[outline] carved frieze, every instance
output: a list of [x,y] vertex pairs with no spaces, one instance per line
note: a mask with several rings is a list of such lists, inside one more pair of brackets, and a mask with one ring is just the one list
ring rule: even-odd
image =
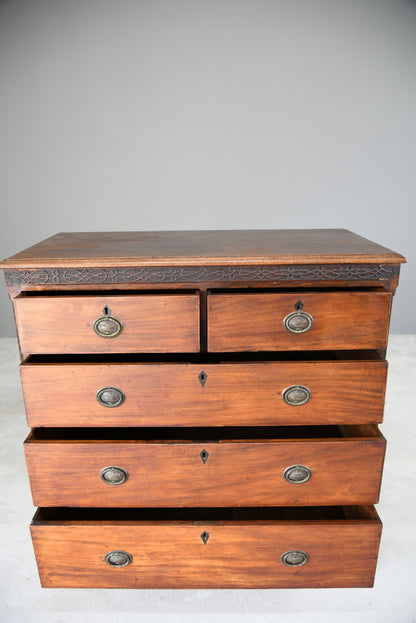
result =
[[55,268],[16,270],[5,270],[6,281],[8,285],[68,285],[93,284],[160,283],[241,282],[239,281],[258,283],[266,282],[317,281],[388,281],[398,273],[399,267],[395,265],[369,264],[341,264],[309,265],[300,265],[211,266],[163,266],[98,268]]

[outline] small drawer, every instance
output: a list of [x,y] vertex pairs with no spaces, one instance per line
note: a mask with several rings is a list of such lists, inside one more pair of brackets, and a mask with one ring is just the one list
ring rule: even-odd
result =
[[333,426],[257,428],[133,429],[34,429],[25,442],[25,450],[34,506],[122,507],[283,506],[354,504],[372,504],[378,501],[385,449],[385,439],[375,425],[362,426]]
[[382,526],[374,507],[358,507],[246,509],[171,509],[149,510],[39,509],[31,523],[31,533],[42,586],[53,588],[308,588],[335,587],[371,587],[373,583]]
[[30,427],[98,427],[173,426],[177,427],[200,426],[258,426],[332,424],[363,424],[382,421],[387,367],[387,362],[368,353],[368,360],[352,356],[337,360],[332,353],[323,353],[305,362],[304,358],[294,356],[279,360],[232,362],[225,359],[217,363],[162,362],[160,358],[150,362],[124,356],[105,363],[95,361],[70,363],[58,358],[43,358],[43,362],[33,358],[20,366],[28,423]]
[[383,292],[332,292],[281,292],[213,293],[208,296],[208,350],[214,352],[289,350],[385,349],[387,342],[392,294]]
[[33,353],[49,354],[56,353],[81,353],[182,352],[197,352],[199,348],[199,296],[194,293],[181,294],[93,295],[21,295],[14,300],[16,320],[21,350],[24,356]]

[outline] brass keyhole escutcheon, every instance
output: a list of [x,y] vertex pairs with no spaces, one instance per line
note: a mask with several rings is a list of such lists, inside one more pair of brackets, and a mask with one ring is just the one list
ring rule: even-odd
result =
[[208,376],[207,374],[203,369],[198,376],[199,381],[202,387],[206,387],[205,386]]
[[208,451],[205,449],[204,449],[200,452],[200,456],[203,463],[204,464],[206,463],[209,455]]

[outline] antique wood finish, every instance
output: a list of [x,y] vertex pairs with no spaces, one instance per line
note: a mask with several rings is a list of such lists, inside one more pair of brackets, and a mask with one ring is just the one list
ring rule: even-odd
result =
[[[16,319],[21,350],[24,355],[32,353],[95,353],[152,352],[195,352],[199,350],[199,298],[197,294],[155,294],[103,296],[20,296],[14,300]],[[106,308],[111,316],[122,322],[122,332],[117,337],[107,338],[97,335],[93,327],[95,321],[106,314]]]
[[[361,424],[382,421],[387,365],[384,360],[319,360],[305,361],[297,359],[292,361],[197,363],[146,362],[76,363],[25,363],[20,366],[28,423],[30,427],[96,427],[161,426],[264,426],[306,424]],[[312,395],[306,404],[290,405],[283,400],[284,390],[289,386],[306,386]],[[107,387],[119,389],[125,396],[124,402],[114,407],[103,406],[97,399],[97,391]]]
[[[121,512],[116,520],[57,520],[43,521],[39,516],[34,518],[31,530],[42,586],[56,588],[275,588],[372,587],[382,525],[375,512],[361,518],[353,513],[354,519],[303,519],[300,509],[297,519],[217,521],[193,521],[123,521]],[[131,553],[132,561],[127,567],[113,568],[104,561],[105,555],[114,549]],[[306,551],[310,559],[304,565],[290,568],[281,562],[282,554],[294,549]],[[204,531],[209,535],[205,544],[200,536]]]
[[[292,350],[382,349],[386,347],[390,316],[391,294],[384,292],[354,292],[307,292],[285,293],[280,292],[229,294],[220,293],[208,295],[208,350],[212,352],[282,350]],[[313,317],[313,325],[306,333],[294,334],[286,330],[283,323],[285,318],[296,309],[300,301],[302,310]]]
[[34,503],[41,505],[30,527],[42,585],[57,588],[281,588],[372,586],[382,525],[372,505],[378,500],[386,442],[375,424],[382,421],[387,365],[385,359],[391,302],[405,257],[344,229],[296,230],[60,233],[0,263],[14,308],[21,360],[21,373],[28,424],[33,428],[24,446]]
[[247,287],[253,285],[259,285],[271,287],[281,286],[289,288],[304,287],[381,287],[387,291],[394,292],[398,281],[400,265],[376,264],[323,264],[265,265],[233,265],[215,266],[150,266],[113,268],[109,267],[91,268],[75,267],[67,268],[15,270],[5,270],[6,283],[12,296],[16,296],[22,290],[29,290],[88,289],[91,283],[99,284],[100,289],[132,289],[154,287],[167,288],[178,287],[191,288],[202,283],[205,288],[226,287]]
[[[31,434],[25,443],[25,451],[34,504],[40,506],[126,507],[251,506],[373,504],[378,498],[386,441],[375,426],[361,430],[357,427],[346,427],[344,434],[353,436],[331,438],[332,428],[323,438],[279,438],[279,428],[272,438],[260,439],[219,439],[213,442],[198,438],[197,434],[182,440],[178,431],[179,439],[145,440],[126,430],[123,439],[104,441],[98,430],[91,438],[82,439],[82,432],[74,439],[48,439]],[[286,481],[283,475],[287,467],[300,464],[310,469],[312,474],[307,482],[293,484]],[[122,485],[109,485],[100,478],[101,471],[108,466],[116,466],[127,472],[128,478]],[[207,458],[202,461],[202,452]],[[301,437],[303,432],[296,429]]]
[[344,229],[323,229],[307,230],[298,229],[294,230],[250,230],[143,232],[95,232],[59,233],[3,261],[1,267],[9,269],[95,267],[164,266],[268,265],[297,264],[397,264],[405,261],[404,256]]

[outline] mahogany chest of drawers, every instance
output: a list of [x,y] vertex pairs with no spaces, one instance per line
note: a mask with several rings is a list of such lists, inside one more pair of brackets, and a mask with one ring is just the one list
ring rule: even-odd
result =
[[38,507],[30,528],[42,585],[46,587],[207,588],[372,587],[382,526],[373,505],[378,502],[386,441],[376,425],[382,421],[387,368],[385,357],[392,299],[404,257],[346,230],[320,230],[60,233],[2,262],[14,309],[21,356],[21,378],[30,433],[24,445],[34,505]]

